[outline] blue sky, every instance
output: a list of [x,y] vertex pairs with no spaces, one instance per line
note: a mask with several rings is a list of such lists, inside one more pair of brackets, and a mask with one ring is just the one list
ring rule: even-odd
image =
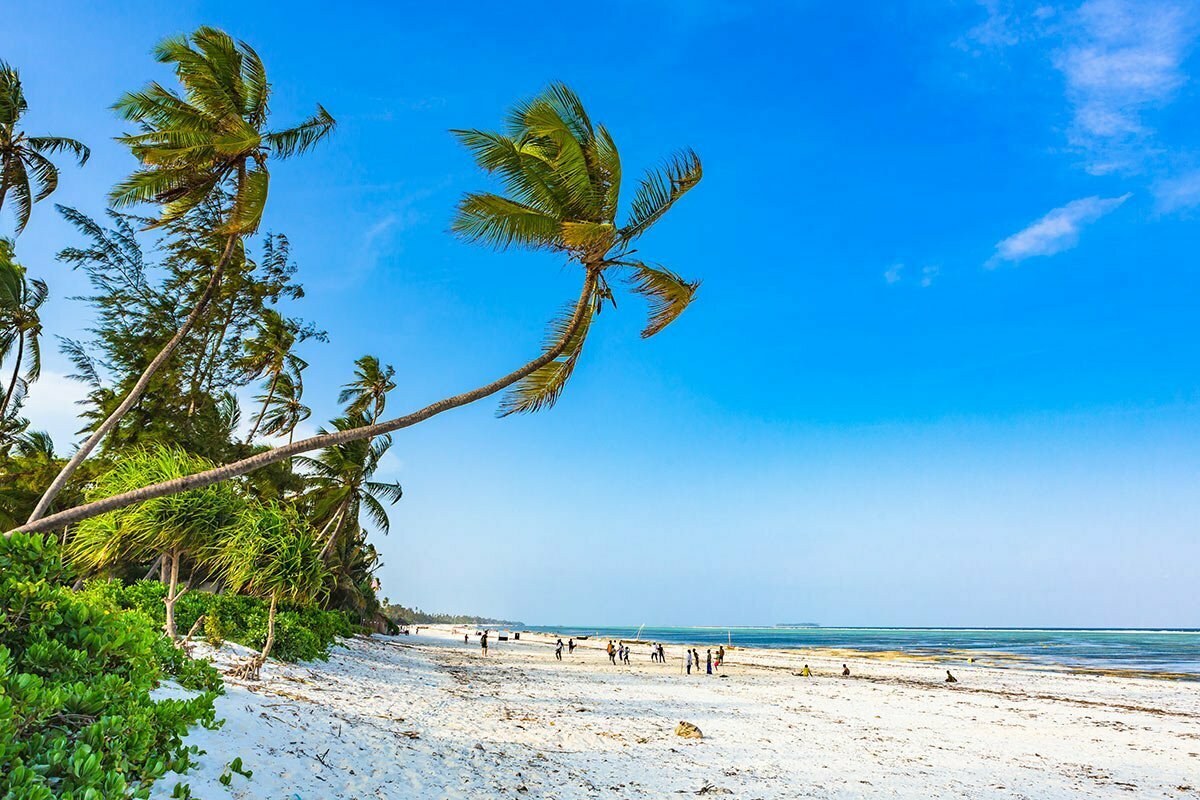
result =
[[[65,167],[56,201],[100,214],[108,187],[133,167],[108,106],[121,92],[169,75],[148,54],[162,36],[213,23],[252,43],[263,57],[276,90],[272,113],[282,126],[323,102],[341,124],[334,139],[305,159],[275,165],[266,228],[289,235],[309,296],[290,309],[329,330],[330,343],[305,346],[307,399],[325,420],[356,356],[371,351],[398,368],[392,409],[404,410],[502,374],[537,351],[545,321],[576,292],[577,274],[552,256],[488,252],[445,235],[455,198],[486,183],[446,129],[498,126],[507,107],[554,79],[569,82],[617,139],[628,176],[682,145],[698,150],[706,178],[642,243],[642,253],[704,283],[694,307],[664,334],[641,342],[642,307],[632,298],[601,318],[565,398],[550,413],[497,421],[488,402],[399,434],[385,472],[406,486],[382,550],[384,594],[410,605],[515,617],[531,623],[767,624],[805,619],[825,624],[1195,626],[1200,615],[1200,367],[1200,173],[1199,12],[1193,3],[1105,1],[1060,5],[987,3],[727,4],[676,1],[526,15],[495,4],[447,13],[430,4],[382,4],[333,12],[328,4],[20,4],[6,13],[0,56],[20,67],[31,105],[26,129],[80,137],[94,149],[86,168]],[[52,285],[44,320],[51,334],[75,334],[88,323],[80,279],[53,258],[73,235],[44,203],[17,244],[21,260]],[[52,351],[27,413],[66,446],[79,388],[65,379],[66,360]]]

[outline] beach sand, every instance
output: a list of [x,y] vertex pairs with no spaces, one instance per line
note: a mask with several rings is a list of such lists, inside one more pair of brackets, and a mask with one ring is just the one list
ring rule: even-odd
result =
[[[947,685],[943,663],[836,652],[733,649],[721,676],[681,675],[682,646],[667,646],[668,664],[650,663],[648,646],[634,645],[630,667],[612,665],[593,639],[557,663],[550,636],[523,633],[521,642],[495,642],[485,660],[474,638],[464,646],[461,628],[434,627],[412,636],[355,638],[334,649],[328,661],[299,665],[268,664],[259,683],[229,681],[217,713],[227,720],[221,732],[197,730],[187,740],[205,750],[198,770],[183,778],[197,797],[258,799],[526,797],[565,798],[723,795],[738,798],[999,798],[1200,797],[1200,682],[1047,672],[1015,664],[951,667],[960,683]],[[673,734],[681,719],[698,725],[705,737],[699,742]],[[254,778],[231,774],[228,787],[218,780],[238,755]],[[243,651],[228,645],[213,657],[226,666]],[[169,798],[176,778],[156,785],[154,797]],[[812,667],[813,678],[797,676],[804,662]],[[842,678],[841,663],[849,664],[853,676]]]

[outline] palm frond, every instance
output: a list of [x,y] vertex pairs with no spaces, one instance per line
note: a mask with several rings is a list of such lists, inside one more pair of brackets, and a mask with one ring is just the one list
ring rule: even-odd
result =
[[[598,293],[587,299],[588,307],[581,323],[568,340],[563,350],[556,358],[519,381],[511,387],[500,403],[497,416],[503,417],[516,413],[530,413],[552,407],[560,397],[578,361],[593,318],[599,311],[603,298]],[[546,341],[547,351],[567,337],[576,306],[570,304],[550,324]]]
[[641,335],[644,339],[654,335],[671,323],[684,311],[694,298],[701,282],[688,282],[675,273],[658,265],[653,266],[637,261],[629,261],[619,264],[629,269],[629,281],[632,291],[646,298],[649,304],[649,320]]
[[558,220],[534,208],[494,194],[486,193],[467,193],[460,202],[450,228],[454,234],[468,241],[485,243],[501,251],[515,244],[535,249],[550,248],[561,241],[561,229]]
[[701,163],[694,151],[689,149],[677,153],[660,168],[649,170],[642,180],[631,204],[630,217],[620,231],[622,239],[628,242],[637,238],[665,214],[668,209],[701,180],[703,172]]
[[337,121],[318,103],[317,113],[296,126],[287,130],[266,135],[264,140],[274,154],[281,158],[286,158],[305,152],[334,131]]

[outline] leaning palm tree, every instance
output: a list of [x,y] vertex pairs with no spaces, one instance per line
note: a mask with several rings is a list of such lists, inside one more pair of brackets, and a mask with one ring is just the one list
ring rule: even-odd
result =
[[347,404],[346,413],[351,416],[362,417],[372,424],[378,421],[384,411],[387,394],[397,386],[394,380],[395,368],[390,365],[382,366],[378,358],[371,355],[366,355],[356,360],[354,379],[343,386],[338,398],[339,403]]
[[207,563],[221,575],[228,589],[270,599],[267,635],[261,651],[241,667],[240,677],[256,679],[273,646],[278,602],[308,603],[319,599],[325,590],[329,571],[318,556],[314,532],[293,509],[273,503],[247,506],[233,532],[212,550]]
[[0,361],[12,359],[12,373],[0,402],[0,419],[4,419],[10,405],[22,390],[24,385],[35,380],[40,376],[40,336],[42,328],[38,310],[49,294],[45,281],[27,278],[25,269],[15,262],[12,251],[12,243],[0,238]]
[[311,416],[311,409],[302,402],[303,386],[300,370],[293,372],[284,372],[275,380],[272,393],[265,396],[256,396],[255,400],[264,402],[264,414],[262,418],[261,433],[267,436],[278,436],[287,433],[289,443],[292,441],[296,427]]
[[114,188],[111,199],[117,208],[140,203],[157,203],[162,211],[154,225],[174,224],[218,195],[232,198],[222,223],[212,233],[215,251],[220,250],[204,289],[183,324],[149,364],[124,399],[77,450],[38,503],[29,521],[36,522],[81,463],[139,400],[155,374],[196,324],[219,286],[223,272],[239,250],[242,237],[258,229],[265,207],[269,187],[268,158],[282,159],[305,152],[331,132],[336,123],[323,107],[299,125],[282,131],[267,130],[270,88],[262,61],[252,47],[215,28],[201,27],[189,36],[172,37],[159,44],[155,52],[158,62],[174,65],[182,94],[155,83],[121,98],[114,107],[123,118],[139,126],[141,131],[120,137],[142,166]]
[[655,335],[677,318],[694,298],[698,284],[683,280],[673,271],[636,257],[633,244],[702,178],[700,159],[690,150],[682,151],[640,180],[627,213],[618,221],[622,168],[616,145],[606,129],[593,124],[577,95],[559,83],[514,110],[505,133],[470,130],[455,131],[485,170],[499,178],[506,194],[479,192],[464,197],[451,228],[461,237],[502,249],[515,246],[558,253],[574,263],[582,277],[578,299],[553,323],[543,353],[511,373],[477,388],[436,401],[416,411],[387,420],[332,431],[281,446],[184,479],[169,481],[58,513],[22,527],[21,531],[45,531],[116,508],[233,478],[302,453],[391,433],[511,388],[501,407],[501,413],[539,410],[555,403],[576,364],[594,317],[613,296],[614,278],[649,301],[650,317],[642,336]]
[[18,234],[23,231],[30,217],[32,204],[44,199],[54,192],[58,183],[58,169],[47,156],[62,152],[69,152],[75,156],[80,166],[85,164],[90,154],[89,149],[80,142],[66,137],[48,136],[29,136],[17,128],[22,116],[27,110],[27,104],[17,70],[0,60],[0,210],[8,196],[12,197]]

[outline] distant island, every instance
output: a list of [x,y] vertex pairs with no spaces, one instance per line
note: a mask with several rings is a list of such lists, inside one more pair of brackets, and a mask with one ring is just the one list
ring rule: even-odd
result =
[[821,628],[820,624],[812,622],[803,622],[801,623],[778,623],[773,627],[780,628]]
[[418,608],[408,608],[400,605],[388,604],[383,607],[383,612],[386,617],[398,625],[431,624],[472,625],[487,625],[501,627],[519,627],[524,625],[519,621],[497,619],[472,615],[439,614],[423,612]]

